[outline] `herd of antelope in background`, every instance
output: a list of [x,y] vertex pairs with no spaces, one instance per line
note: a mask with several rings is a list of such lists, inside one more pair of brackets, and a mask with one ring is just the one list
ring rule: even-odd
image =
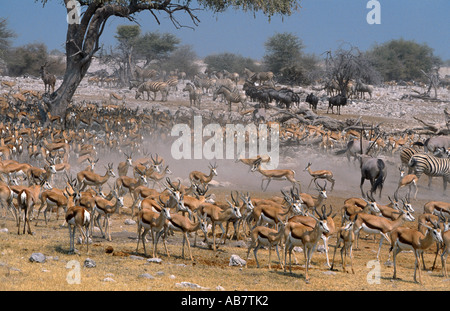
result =
[[[27,128],[1,123],[2,149],[0,199],[4,217],[8,217],[7,212],[16,220],[18,234],[32,234],[32,221],[37,226],[50,221],[50,216],[55,210],[57,220],[62,209],[65,214],[64,225],[69,228],[69,252],[75,252],[75,237],[77,228],[88,253],[89,240],[96,236],[95,227],[99,228],[101,237],[111,242],[111,219],[124,212],[136,220],[138,237],[136,252],[139,253],[141,243],[146,256],[147,232],[152,237],[152,257],[158,257],[157,244],[162,240],[168,257],[167,237],[180,231],[183,236],[182,258],[186,243],[190,259],[193,260],[189,239],[195,233],[194,246],[198,233],[203,234],[205,242],[216,252],[219,243],[226,244],[229,224],[234,228],[233,238],[249,240],[247,260],[252,249],[258,266],[257,251],[264,246],[269,248],[269,270],[271,266],[270,251],[275,246],[281,267],[291,272],[293,248],[300,245],[304,250],[305,278],[308,282],[311,259],[319,241],[323,240],[327,265],[334,270],[336,250],[341,247],[342,270],[346,271],[346,257],[350,257],[351,271],[354,272],[352,258],[353,243],[357,248],[360,231],[380,236],[377,257],[379,261],[383,239],[391,245],[394,263],[394,279],[396,276],[396,257],[400,251],[410,249],[414,251],[415,265],[421,282],[420,258],[429,247],[437,245],[436,258],[441,251],[442,273],[447,277],[446,260],[449,249],[448,219],[450,215],[450,203],[431,200],[425,204],[423,215],[413,216],[412,200],[416,198],[418,177],[413,173],[407,174],[402,167],[398,186],[387,206],[375,200],[373,191],[362,192],[362,197],[347,198],[340,207],[326,205],[328,184],[332,192],[337,179],[330,170],[313,170],[315,163],[308,162],[304,170],[311,177],[307,189],[302,189],[302,184],[292,169],[264,169],[264,164],[270,161],[270,157],[263,155],[247,159],[238,159],[234,165],[247,165],[251,172],[261,174],[261,190],[265,191],[271,181],[288,181],[291,185],[290,190],[281,189],[280,194],[264,198],[251,196],[244,191],[230,193],[230,198],[219,202],[209,192],[209,184],[219,173],[218,164],[209,163],[209,170],[194,170],[187,177],[189,185],[170,179],[174,174],[161,156],[143,151],[144,137],[135,133],[137,126],[116,127],[124,137],[133,137],[135,144],[126,144],[126,139],[120,139],[111,147],[103,140],[102,145],[90,131],[65,130],[57,126],[45,129],[36,125]],[[114,150],[119,150],[124,160],[118,163],[102,163],[103,167],[98,168],[99,155],[103,157]],[[336,246],[331,262],[328,254],[330,237],[336,238]],[[417,230],[403,224],[418,220]],[[216,241],[216,225],[221,228],[220,242]],[[404,187],[410,188],[405,197],[399,195]],[[110,140],[114,138],[112,129],[118,120],[109,127]],[[280,258],[278,247],[284,250],[284,260]],[[208,233],[212,233],[212,241],[208,244]],[[413,150],[414,146],[400,150]]]
[[[247,261],[252,250],[258,267],[257,253],[261,247],[267,247],[269,252],[269,269],[271,269],[271,250],[275,247],[281,267],[292,274],[292,256],[298,261],[293,251],[296,246],[302,246],[305,263],[305,279],[309,282],[309,270],[312,257],[321,239],[323,243],[328,267],[334,270],[336,251],[340,248],[343,271],[347,271],[347,256],[354,274],[352,250],[358,247],[360,231],[380,236],[376,259],[381,260],[381,251],[384,239],[390,244],[389,256],[393,255],[394,275],[396,279],[396,258],[401,250],[413,250],[415,261],[414,281],[421,282],[421,263],[425,270],[423,253],[433,245],[437,247],[433,267],[440,252],[443,276],[447,277],[446,259],[450,250],[450,238],[448,220],[450,216],[450,203],[431,200],[425,204],[423,214],[417,216],[412,206],[418,192],[418,181],[421,175],[436,176],[443,177],[445,194],[447,181],[450,181],[449,156],[450,138],[441,136],[419,144],[413,134],[377,136],[361,131],[329,131],[320,126],[285,124],[280,129],[280,139],[285,141],[319,137],[318,151],[328,153],[342,147],[335,154],[343,154],[361,163],[361,196],[348,198],[339,207],[327,204],[327,186],[332,193],[337,180],[332,171],[316,168],[313,162],[305,163],[304,174],[311,176],[306,190],[292,169],[264,169],[271,158],[263,154],[253,158],[239,159],[233,165],[248,165],[249,173],[261,175],[261,189],[264,193],[272,181],[285,181],[279,195],[252,196],[246,191],[232,191],[225,201],[216,200],[209,183],[219,175],[220,169],[216,163],[209,163],[209,169],[199,168],[185,177],[189,182],[184,185],[170,176],[174,174],[164,158],[155,153],[146,152],[143,146],[157,138],[163,140],[173,122],[167,114],[158,110],[144,111],[140,114],[123,106],[100,106],[89,104],[70,107],[65,120],[49,115],[50,128],[43,128],[38,117],[40,111],[34,106],[25,106],[18,101],[1,108],[4,113],[1,124],[0,161],[0,202],[4,217],[13,217],[17,226],[17,234],[32,234],[32,222],[36,226],[48,223],[53,212],[59,220],[60,210],[64,211],[64,225],[69,229],[68,252],[75,252],[76,229],[79,233],[88,253],[91,238],[111,240],[111,220],[124,213],[137,220],[137,254],[143,246],[144,255],[148,255],[146,243],[149,237],[152,242],[151,256],[158,257],[158,242],[163,241],[166,256],[170,256],[167,246],[167,238],[178,232],[183,235],[182,258],[186,243],[190,258],[193,262],[190,240],[194,234],[194,247],[199,233],[214,252],[229,238],[228,231],[230,224],[234,230],[232,238],[248,240]],[[380,174],[385,168],[376,156],[369,156],[369,151],[400,157],[399,182],[396,189],[390,189],[389,204],[385,205],[374,199],[377,186],[381,197],[382,183],[386,175]],[[99,163],[99,158],[107,159],[109,155],[117,155],[124,160]],[[330,238],[337,239],[331,261],[328,251]],[[371,181],[371,190],[363,191],[364,178]],[[220,239],[216,241],[216,226],[221,227]],[[365,164],[365,158],[376,159],[375,164]],[[279,247],[284,251],[284,258],[280,257]],[[42,77],[49,75],[43,67]],[[100,236],[93,230],[96,226],[100,232]],[[55,87],[50,80],[47,86]],[[405,224],[417,221],[417,225]]]

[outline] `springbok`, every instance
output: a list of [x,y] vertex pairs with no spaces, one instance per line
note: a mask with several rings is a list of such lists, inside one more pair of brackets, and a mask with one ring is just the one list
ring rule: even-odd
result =
[[[287,180],[291,182],[294,188],[297,184],[301,192],[301,182],[295,179],[295,171],[288,169],[281,169],[265,170],[261,168],[262,159],[260,158],[254,162],[252,167],[251,172],[257,171],[264,176],[261,183],[261,188],[266,191],[272,179],[277,180]],[[263,188],[263,184],[266,179],[267,183],[265,188]]]

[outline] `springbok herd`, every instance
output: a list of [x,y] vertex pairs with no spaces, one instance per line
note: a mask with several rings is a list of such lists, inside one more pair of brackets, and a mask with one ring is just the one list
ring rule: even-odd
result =
[[[308,283],[310,263],[318,244],[323,241],[327,265],[334,270],[336,251],[340,249],[343,270],[347,272],[347,256],[353,273],[352,248],[357,247],[361,231],[379,236],[378,260],[383,240],[389,242],[394,266],[393,278],[397,277],[396,256],[403,250],[412,250],[415,258],[414,281],[421,282],[421,258],[425,250],[437,245],[436,259],[440,253],[443,277],[448,278],[446,261],[450,246],[449,220],[450,216],[450,203],[430,199],[423,207],[423,213],[418,216],[411,205],[417,194],[417,176],[402,167],[398,187],[391,190],[390,205],[381,205],[370,192],[358,197],[346,198],[339,207],[327,204],[327,190],[332,192],[336,181],[332,171],[317,169],[313,163],[308,163],[304,170],[311,177],[307,189],[292,169],[283,169],[283,161],[280,169],[266,170],[264,164],[272,160],[266,155],[237,160],[229,165],[240,166],[247,165],[251,174],[260,174],[262,183],[261,188],[264,192],[272,181],[289,181],[283,183],[279,195],[268,197],[250,196],[246,189],[230,191],[230,197],[223,202],[214,199],[211,183],[223,168],[214,163],[209,163],[209,171],[193,170],[184,179],[184,185],[169,168],[168,160],[157,154],[158,150],[147,150],[155,140],[163,141],[169,137],[170,125],[180,121],[163,110],[144,110],[142,114],[123,106],[86,104],[70,107],[65,119],[49,116],[49,128],[44,128],[39,120],[39,105],[28,105],[37,102],[37,98],[29,97],[26,105],[18,100],[1,106],[3,114],[0,125],[1,140],[0,147],[1,163],[0,201],[3,218],[15,218],[18,234],[32,234],[32,225],[49,224],[51,213],[64,211],[64,226],[68,227],[69,235],[64,239],[69,253],[82,252],[75,249],[76,236],[78,231],[88,254],[90,241],[94,237],[111,241],[111,220],[121,213],[128,213],[136,220],[137,238],[136,253],[159,257],[158,242],[162,241],[168,257],[167,236],[175,234],[183,235],[182,258],[185,244],[193,262],[190,239],[196,246],[197,234],[201,235],[213,252],[217,252],[217,243],[224,244],[229,237],[228,228],[231,224],[234,229],[232,238],[246,240],[248,247],[247,262],[252,251],[259,269],[258,252],[262,247],[268,248],[270,270],[272,248],[276,249],[279,263],[285,271],[292,273],[292,255],[295,247],[302,246],[305,263],[305,279]],[[307,126],[291,124],[280,126],[280,141],[301,140],[307,137],[321,139],[316,146],[326,153],[339,146],[345,147],[349,141],[362,142],[363,131],[328,131],[319,126]],[[413,148],[414,134],[405,134],[377,137],[373,150],[397,157],[408,148]],[[336,247],[329,257],[329,238],[336,239]],[[119,155],[123,161],[106,162],[110,155]],[[403,187],[410,188],[405,198],[398,195]],[[443,158],[449,155],[446,148],[438,150]],[[218,225],[222,231],[218,242],[215,229]],[[151,254],[147,249],[148,239],[152,242]],[[355,156],[346,151],[347,157]],[[409,197],[414,189],[414,198]],[[316,189],[310,192],[312,184]],[[375,139],[369,135],[364,138]]]

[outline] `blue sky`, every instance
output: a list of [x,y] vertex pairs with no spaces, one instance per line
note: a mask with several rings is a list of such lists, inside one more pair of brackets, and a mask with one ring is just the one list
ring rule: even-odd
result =
[[[246,13],[230,9],[227,12],[215,15],[209,11],[198,11],[200,22],[199,27],[176,29],[163,13],[159,15],[161,25],[157,24],[154,18],[147,12],[135,15],[144,32],[151,31],[169,32],[181,39],[182,43],[192,45],[198,56],[203,57],[211,54],[229,52],[256,59],[261,59],[265,51],[264,42],[271,36],[277,33],[290,32],[299,37],[305,45],[305,52],[319,55],[328,50],[336,50],[341,43],[346,42],[358,47],[362,50],[367,50],[375,44],[401,38],[419,43],[425,43],[434,49],[435,54],[445,60],[450,59],[450,0],[379,0],[381,7],[381,25],[368,25],[366,17],[370,10],[366,8],[367,0],[301,0],[301,8],[291,16],[282,18],[275,15],[269,23],[267,17],[259,14],[254,17],[252,13]],[[13,42],[14,46],[37,42],[44,42],[49,50],[56,49],[63,50],[67,26],[65,10],[61,0],[52,0],[43,8],[41,3],[33,0],[0,0],[0,17],[6,17],[10,28],[16,32],[17,36]],[[131,24],[126,19],[111,18],[100,41],[106,46],[115,46],[114,33],[118,25]],[[181,14],[179,20],[190,26],[194,25]]]

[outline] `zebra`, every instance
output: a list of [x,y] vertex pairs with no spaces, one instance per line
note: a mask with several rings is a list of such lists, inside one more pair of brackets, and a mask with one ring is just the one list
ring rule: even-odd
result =
[[198,88],[202,89],[203,93],[203,94],[208,93],[209,89],[213,87],[215,83],[215,79],[207,78],[202,78],[196,75],[193,80],[194,85]]
[[251,77],[248,79],[253,82],[259,81],[259,85],[264,85],[267,81],[269,85],[274,86],[274,82],[273,79],[274,75],[273,72],[270,71],[266,72],[260,72],[256,73]]
[[233,73],[231,73],[224,69],[223,72],[224,76],[227,78],[232,79],[230,80],[234,81],[234,82],[237,87],[240,78],[239,74],[235,72]]
[[[412,156],[420,152],[420,151],[413,147],[404,147],[406,148],[402,148],[400,152],[401,168],[408,167],[408,164]],[[412,172],[412,168],[409,168],[408,174]]]
[[417,153],[412,156],[408,163],[408,166],[413,169],[415,175],[419,178],[422,174],[426,174],[429,178],[428,187],[431,188],[432,177],[436,177],[443,176],[443,188],[445,194],[447,183],[450,179],[450,158],[439,158],[429,154],[425,153]]
[[244,75],[245,75],[247,80],[251,78],[251,77],[256,73],[251,71],[247,68],[244,68]]
[[151,79],[157,76],[158,74],[159,73],[155,70],[147,67],[148,68],[142,68],[138,66],[135,66],[134,73],[136,77],[136,79],[142,82],[145,82],[146,79]]
[[215,101],[218,95],[223,94],[227,103],[229,104],[229,111],[231,111],[232,102],[233,103],[239,103],[239,101],[242,105],[242,108],[245,109],[246,105],[247,96],[239,93],[233,92],[226,87],[222,85],[213,93],[213,101]]
[[176,91],[178,91],[178,83],[179,81],[177,77],[168,77],[170,78],[165,81],[169,86],[169,89],[173,88]]
[[189,82],[188,82],[183,90],[189,92],[190,107],[192,107],[192,105],[200,107],[202,96],[203,93],[201,89],[196,88],[194,84]]
[[165,82],[160,82],[148,81],[143,83],[138,86],[136,92],[135,99],[139,99],[141,95],[144,97],[142,93],[147,92],[147,100],[151,99],[150,98],[150,92],[154,93],[152,100],[155,101],[157,92],[161,92],[162,97],[160,101],[167,101],[167,99],[169,91],[169,85]]

